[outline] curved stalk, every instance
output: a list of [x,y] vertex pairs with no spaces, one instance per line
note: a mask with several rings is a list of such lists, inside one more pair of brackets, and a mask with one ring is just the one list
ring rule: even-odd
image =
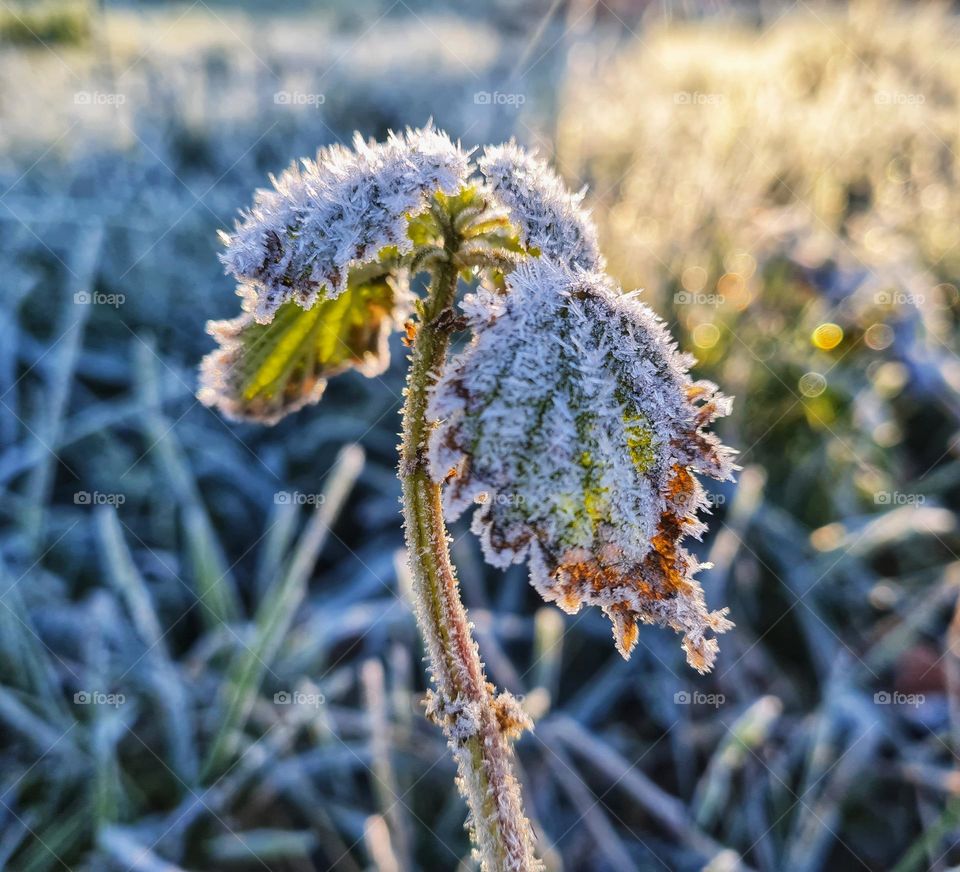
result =
[[453,260],[460,241],[448,222],[446,229],[445,259],[436,266],[430,295],[425,303],[413,345],[404,404],[400,470],[407,547],[412,575],[418,621],[426,642],[435,686],[428,701],[428,716],[443,728],[458,765],[458,785],[469,806],[469,826],[484,872],[527,872],[541,868],[534,855],[532,831],[523,811],[519,786],[513,773],[512,752],[509,742],[526,720],[509,693],[495,697],[492,685],[488,683],[459,593],[459,586],[449,554],[449,539],[442,515],[440,486],[432,481],[427,467],[426,448],[429,425],[426,415],[428,390],[445,359],[454,317],[452,307],[459,274]]

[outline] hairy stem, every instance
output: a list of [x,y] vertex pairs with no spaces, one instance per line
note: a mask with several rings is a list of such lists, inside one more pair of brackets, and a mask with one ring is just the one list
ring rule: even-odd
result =
[[460,239],[448,222],[445,236],[446,258],[438,264],[413,345],[404,406],[400,470],[406,538],[420,628],[427,645],[435,687],[428,704],[428,715],[442,726],[458,765],[458,786],[468,802],[470,829],[484,872],[541,869],[534,855],[532,831],[523,811],[519,787],[514,774],[509,738],[524,721],[515,701],[505,694],[495,698],[492,685],[488,683],[459,593],[459,586],[449,554],[448,537],[442,514],[440,486],[431,480],[426,460],[428,390],[445,359],[452,322],[452,307],[458,276],[453,260]]

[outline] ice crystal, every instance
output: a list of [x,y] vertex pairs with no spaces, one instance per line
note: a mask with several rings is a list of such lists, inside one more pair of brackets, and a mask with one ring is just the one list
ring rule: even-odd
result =
[[448,701],[442,694],[429,691],[426,698],[426,714],[429,719],[445,729],[449,741],[455,746],[461,744],[480,731],[482,716],[481,705],[476,701],[458,697]]
[[350,268],[375,260],[383,248],[394,245],[402,254],[410,251],[413,244],[407,234],[409,216],[426,208],[435,193],[456,194],[470,173],[469,156],[445,134],[429,127],[400,135],[391,133],[386,143],[366,142],[357,134],[352,149],[337,144],[320,150],[316,159],[295,163],[278,177],[270,177],[274,188],[258,190],[253,207],[243,215],[233,234],[224,238],[228,247],[222,257],[225,268],[237,278],[248,296],[247,305],[258,323],[268,323],[285,301],[293,300],[306,310],[320,300],[335,298],[345,291]]
[[513,221],[518,225],[523,243],[527,248],[539,251],[542,257],[561,263],[589,270],[603,269],[604,263],[598,247],[596,232],[592,221],[581,205],[583,193],[573,194],[556,173],[533,152],[527,151],[512,143],[486,148],[478,163],[490,189],[499,201],[509,209]]
[[429,413],[438,423],[429,440],[431,471],[436,481],[448,480],[444,499],[449,516],[456,517],[475,501],[481,503],[472,520],[488,561],[499,566],[528,561],[531,581],[543,596],[572,614],[584,603],[600,605],[612,621],[618,648],[626,658],[636,641],[638,622],[657,623],[683,633],[688,662],[701,672],[710,670],[718,647],[712,636],[732,626],[721,611],[709,612],[694,576],[700,566],[680,543],[687,534],[699,537],[704,528],[696,513],[709,507],[696,473],[723,479],[732,477],[732,452],[703,428],[729,410],[729,401],[709,382],[693,382],[687,373],[692,359],[679,353],[664,324],[632,294],[622,294],[603,274],[568,268],[541,258],[527,261],[509,277],[506,296],[482,290],[466,301],[475,336],[466,349],[449,363],[431,395]]

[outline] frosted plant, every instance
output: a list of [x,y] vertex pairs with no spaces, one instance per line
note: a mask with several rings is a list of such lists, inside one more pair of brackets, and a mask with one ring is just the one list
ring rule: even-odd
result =
[[[353,150],[333,146],[274,180],[226,240],[225,265],[239,280],[244,312],[237,318],[207,325],[220,344],[202,363],[199,397],[230,416],[272,422],[320,398],[327,379],[349,367],[371,375],[387,366],[386,336],[403,321],[411,351],[404,408],[400,468],[406,536],[418,620],[429,654],[433,686],[426,700],[426,715],[443,729],[458,766],[458,784],[469,808],[468,825],[483,870],[540,870],[512,762],[511,742],[533,725],[517,700],[489,685],[460,595],[443,519],[479,502],[473,521],[487,559],[497,567],[527,561],[532,582],[545,598],[572,612],[583,603],[600,605],[613,621],[617,646],[626,657],[636,642],[638,622],[663,624],[681,632],[689,663],[702,672],[711,668],[718,648],[712,635],[730,627],[722,611],[709,612],[694,576],[699,567],[680,540],[701,534],[705,496],[695,474],[729,478],[732,453],[704,429],[730,406],[712,384],[689,379],[690,360],[678,353],[663,324],[631,294],[624,295],[604,274],[592,221],[550,167],[513,144],[487,149],[477,162],[440,132],[428,128],[368,144],[357,138]],[[469,328],[473,336],[463,353],[447,360],[450,337]],[[411,293],[408,277],[423,272],[431,279],[423,297]],[[460,277],[477,278],[477,290],[458,301]]]
[[729,404],[709,382],[692,382],[686,372],[690,361],[678,353],[662,322],[632,296],[623,295],[603,274],[576,271],[539,259],[520,266],[509,278],[506,297],[483,291],[468,301],[474,340],[446,369],[430,398],[429,415],[440,422],[430,439],[431,468],[436,481],[448,480],[445,505],[454,519],[477,499],[473,525],[489,562],[500,567],[529,560],[531,582],[546,599],[573,613],[584,603],[600,605],[613,622],[617,647],[626,658],[637,640],[637,621],[662,623],[682,633],[689,663],[703,673],[712,666],[718,645],[708,634],[730,627],[722,612],[707,612],[700,587],[692,578],[699,564],[679,543],[686,534],[699,535],[704,527],[695,514],[707,506],[704,491],[692,472],[723,479],[732,476],[730,452],[702,428],[727,411]]
[[603,269],[604,262],[599,250],[596,231],[590,217],[579,207],[584,193],[572,194],[554,171],[532,153],[510,143],[485,149],[478,165],[494,194],[509,210],[513,220],[519,228],[521,239],[527,248],[537,252],[546,259],[587,269]]
[[357,134],[353,150],[337,145],[320,150],[315,161],[306,160],[287,169],[279,178],[272,178],[273,189],[259,189],[253,208],[245,214],[234,235],[226,237],[227,250],[222,259],[226,267],[242,284],[257,322],[269,323],[282,304],[291,299],[307,310],[318,301],[334,299],[346,290],[350,268],[376,260],[383,248],[394,245],[401,253],[411,251],[413,244],[407,233],[407,215],[425,210],[435,191],[456,195],[469,173],[468,156],[444,134],[429,128],[390,136],[386,143],[367,143]]

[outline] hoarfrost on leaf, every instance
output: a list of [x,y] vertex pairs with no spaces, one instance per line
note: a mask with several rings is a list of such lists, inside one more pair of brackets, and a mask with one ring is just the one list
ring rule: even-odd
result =
[[718,647],[713,635],[731,627],[724,610],[708,612],[700,586],[693,578],[700,564],[680,543],[687,534],[699,537],[705,526],[695,515],[709,506],[696,474],[731,479],[733,453],[704,428],[729,410],[729,401],[709,382],[693,382],[687,372],[693,360],[679,353],[664,324],[632,294],[622,294],[604,275],[533,258],[510,275],[505,297],[482,289],[466,301],[475,335],[465,351],[449,362],[431,394],[429,415],[438,422],[429,441],[431,472],[436,481],[448,480],[444,505],[452,518],[479,501],[472,523],[490,563],[501,567],[527,561],[532,583],[546,599],[573,613],[584,603],[600,605],[612,621],[618,648],[626,658],[636,641],[638,622],[662,624],[682,633],[688,662],[701,672],[710,670]]
[[573,194],[552,168],[536,156],[535,152],[527,151],[512,143],[486,148],[478,163],[491,191],[510,211],[513,221],[518,225],[524,245],[529,249],[538,251],[542,257],[563,264],[588,270],[603,270],[604,262],[599,250],[596,231],[592,221],[581,205],[583,193]]
[[454,196],[470,174],[469,155],[442,133],[430,127],[390,135],[385,143],[366,142],[357,133],[352,149],[337,144],[320,150],[315,159],[292,165],[278,177],[271,177],[273,188],[258,190],[252,208],[244,213],[233,234],[225,237],[227,248],[221,258],[227,270],[237,278],[247,293],[247,305],[258,323],[269,323],[282,305],[291,300],[307,310],[320,300],[334,299],[346,290],[350,269],[376,260],[383,249],[391,245],[404,254],[414,247],[407,234],[409,217],[426,209],[437,191]]

